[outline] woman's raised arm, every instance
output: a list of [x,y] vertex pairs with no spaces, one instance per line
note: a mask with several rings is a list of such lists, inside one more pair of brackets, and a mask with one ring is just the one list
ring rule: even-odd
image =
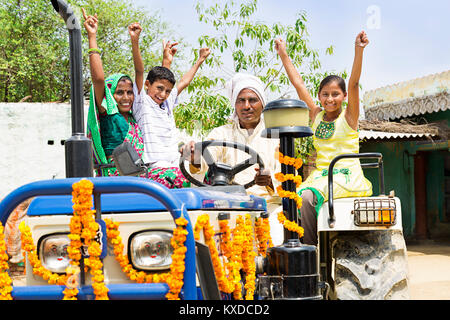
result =
[[100,51],[97,46],[96,35],[98,27],[98,23],[97,14],[93,16],[87,16],[84,8],[82,8],[83,16],[85,20],[84,25],[88,35],[89,47],[88,54],[89,52],[89,59],[91,75],[92,82],[94,87],[95,99],[96,103],[99,113],[105,113],[106,109],[101,105],[103,98],[105,94],[105,80],[103,68],[100,53]]

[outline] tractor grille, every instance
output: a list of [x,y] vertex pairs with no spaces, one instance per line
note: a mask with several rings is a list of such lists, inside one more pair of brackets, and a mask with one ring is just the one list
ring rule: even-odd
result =
[[354,215],[354,222],[356,226],[391,226],[396,224],[396,204],[394,198],[374,198],[370,199],[358,199],[354,200],[354,209],[352,212]]

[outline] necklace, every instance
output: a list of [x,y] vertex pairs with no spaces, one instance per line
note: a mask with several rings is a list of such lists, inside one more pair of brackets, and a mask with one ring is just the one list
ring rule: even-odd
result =
[[327,122],[322,119],[320,123],[316,129],[315,134],[316,137],[322,139],[326,140],[331,138],[333,135],[335,131],[335,120],[331,122]]

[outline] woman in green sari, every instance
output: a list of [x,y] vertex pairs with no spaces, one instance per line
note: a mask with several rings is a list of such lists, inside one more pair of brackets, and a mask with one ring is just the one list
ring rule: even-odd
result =
[[[105,80],[100,52],[97,48],[96,36],[98,25],[97,15],[87,16],[83,8],[84,26],[88,34],[89,46],[89,58],[92,83],[90,94],[90,102],[88,114],[88,136],[92,139],[94,147],[94,161],[98,164],[104,164],[113,163],[112,151],[124,141],[128,141],[142,158],[144,147],[142,135],[131,111],[134,100],[133,83],[129,76],[122,74],[113,74]],[[182,175],[178,168],[152,168],[140,177],[152,179],[170,188],[190,187],[190,183]],[[119,174],[116,168],[97,169],[97,176],[114,176]],[[136,31],[136,27],[129,29],[131,35]]]

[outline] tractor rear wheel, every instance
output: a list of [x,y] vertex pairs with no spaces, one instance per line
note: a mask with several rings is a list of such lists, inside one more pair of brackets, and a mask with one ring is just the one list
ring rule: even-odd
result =
[[332,244],[332,251],[334,267],[335,294],[337,299],[344,300],[397,300],[410,299],[408,284],[408,269],[406,245],[401,231],[375,231],[342,232],[338,234]]

